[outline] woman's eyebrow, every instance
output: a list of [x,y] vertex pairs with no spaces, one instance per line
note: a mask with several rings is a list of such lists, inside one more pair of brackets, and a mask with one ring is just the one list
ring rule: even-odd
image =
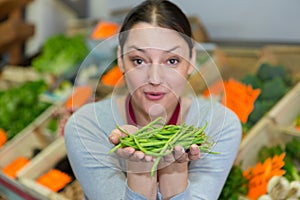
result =
[[168,53],[169,53],[179,48],[180,48],[180,46],[176,46],[168,50],[165,51]]
[[[129,45],[129,49],[134,49],[138,51],[140,51],[144,53],[146,52],[145,49],[147,48],[143,49],[138,47],[134,45],[130,46]],[[172,48],[168,50],[163,50],[167,53],[169,53],[179,48],[180,48],[179,44],[178,46],[172,47]]]
[[132,45],[133,46],[129,46],[128,50],[129,48],[129,52],[131,48],[132,49],[143,52],[144,54],[145,52],[145,50],[141,48],[136,47],[138,46]]

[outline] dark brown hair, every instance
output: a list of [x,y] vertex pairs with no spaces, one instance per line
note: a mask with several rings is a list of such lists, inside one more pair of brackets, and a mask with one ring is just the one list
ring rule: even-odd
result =
[[190,49],[190,56],[192,47],[193,49],[192,33],[190,24],[186,16],[178,6],[171,2],[167,0],[146,0],[132,9],[127,15],[124,20],[121,27],[119,37],[119,42],[121,49],[123,55],[123,47],[125,43],[128,36],[128,31],[136,24],[140,22],[144,22],[159,26],[159,27],[171,29],[176,31],[180,33],[187,43]]

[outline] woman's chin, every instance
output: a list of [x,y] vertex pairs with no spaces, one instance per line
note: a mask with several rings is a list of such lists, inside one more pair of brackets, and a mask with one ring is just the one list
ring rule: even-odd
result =
[[157,118],[158,117],[160,117],[167,118],[167,114],[166,110],[164,106],[160,104],[155,104],[151,105],[148,109],[149,117],[153,120]]

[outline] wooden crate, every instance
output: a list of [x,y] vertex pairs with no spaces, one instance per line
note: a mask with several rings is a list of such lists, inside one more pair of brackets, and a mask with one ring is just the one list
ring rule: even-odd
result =
[[300,139],[300,137],[284,132],[280,129],[278,129],[276,124],[272,120],[268,118],[264,118],[250,131],[252,132],[249,137],[245,138],[240,146],[237,156],[235,160],[235,164],[240,165],[243,170],[246,170],[248,167],[253,166],[257,163],[257,156],[259,151],[261,147],[266,146],[271,147],[277,145],[284,145],[293,138],[296,137]]
[[[67,155],[66,151],[64,139],[62,136],[55,141],[44,149],[40,154],[36,156],[32,162],[21,170],[17,175],[19,182],[25,186],[29,189],[39,193],[47,199],[52,200],[73,200],[73,198],[68,198],[61,193],[57,193],[52,191],[44,186],[37,183],[36,180],[37,178],[51,169],[63,158]],[[80,190],[77,194],[77,198],[82,198],[82,191]],[[77,180],[75,180],[70,184],[78,184]]]
[[248,47],[220,47],[220,52],[221,50],[225,58],[224,59],[224,64],[218,67],[220,67],[223,79],[227,80],[229,78],[233,77],[237,79],[241,79],[246,73],[255,73],[257,69],[257,65],[259,61],[261,58],[261,50],[260,48]]
[[0,3],[0,31],[1,35],[0,40],[0,55],[6,53],[8,54],[8,64],[21,64],[24,59],[23,50],[23,46],[26,40],[30,38],[34,33],[34,26],[26,22],[23,17],[23,10],[32,0],[1,0]]
[[[47,82],[49,77],[47,76],[42,77],[41,75],[31,68],[27,68],[18,66],[6,66],[0,74],[0,90],[6,90],[20,85],[23,84],[28,81],[35,81],[43,79]],[[48,119],[49,119],[52,114],[61,106],[62,102],[58,102],[54,104],[52,104],[43,112],[32,122],[19,133],[15,136],[9,141],[5,143],[1,148],[0,146],[0,152],[8,146],[13,146],[9,144],[13,142],[15,140],[22,140],[22,138],[26,137],[36,130],[41,125]]]
[[253,127],[242,141],[239,150],[238,155],[235,162],[237,164],[241,163],[242,168],[245,169],[249,166],[254,166],[257,161],[256,157],[260,148],[265,145],[270,146],[279,144],[283,145],[294,137],[300,138],[300,131],[296,130],[292,125],[293,121],[300,112],[300,82],[292,88],[266,115]]
[[4,144],[0,151],[0,161],[1,159],[0,167],[1,169],[5,166],[10,163],[15,159],[20,156],[25,157],[29,159],[33,157],[33,151],[36,149],[43,149],[53,141],[57,136],[55,135],[52,136],[45,132],[44,126],[47,124],[51,117],[57,110],[57,106],[54,105],[50,107],[38,117],[29,125],[19,133],[13,138]]
[[268,45],[262,48],[262,56],[268,57],[270,61],[277,64],[282,65],[286,67],[290,73],[295,74],[293,75],[299,79],[300,79],[300,45]]
[[267,114],[267,117],[271,119],[276,125],[277,128],[286,133],[294,135],[300,137],[300,131],[295,128],[293,123],[296,118],[300,113],[300,82],[298,82],[296,86],[277,103]]

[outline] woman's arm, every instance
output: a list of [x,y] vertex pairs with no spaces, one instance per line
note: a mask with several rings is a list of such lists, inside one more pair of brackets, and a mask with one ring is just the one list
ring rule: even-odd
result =
[[[122,158],[122,159],[126,159],[127,167],[127,183],[129,188],[133,191],[143,196],[149,200],[155,200],[157,197],[157,177],[156,173],[152,176],[150,175],[151,169],[153,165],[153,157],[145,155],[142,151],[136,151],[131,147],[127,147],[125,148],[120,148],[116,151],[118,156]],[[119,130],[115,128],[111,133],[109,137],[110,142],[116,146],[119,142],[119,138],[126,135]],[[137,131],[138,129],[137,127],[129,125],[125,125],[120,128],[125,130],[131,134]]]
[[[98,110],[98,107],[93,104],[84,107],[73,114],[66,125],[64,134],[68,157],[75,175],[81,186],[84,194],[89,199],[113,199],[136,200],[148,200],[145,197],[131,190],[127,185],[126,170],[126,162],[115,154],[110,154],[108,153],[113,146],[108,139],[109,132],[115,127],[115,119],[103,110]],[[107,105],[103,106],[101,103],[101,108],[107,107]],[[96,117],[96,113],[101,113],[98,115]]]

